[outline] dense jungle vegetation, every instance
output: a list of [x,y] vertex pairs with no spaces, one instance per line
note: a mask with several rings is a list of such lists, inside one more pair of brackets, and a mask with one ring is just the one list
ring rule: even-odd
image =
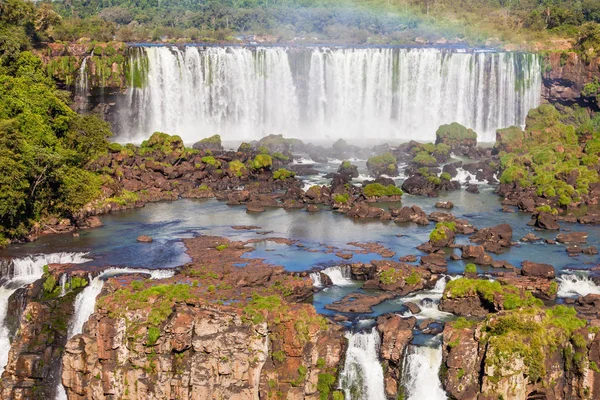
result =
[[197,41],[217,41],[232,40],[239,34],[269,34],[281,41],[296,39],[305,41],[400,44],[448,39],[468,41],[472,44],[483,44],[491,38],[493,44],[501,41],[519,44],[526,41],[554,47],[553,38],[568,38],[579,48],[599,44],[600,1],[595,0],[310,0],[65,0],[52,2],[52,7],[63,19],[50,31],[54,40],[71,41],[84,37],[100,41],[118,40],[125,41],[152,41],[181,39]]
[[107,139],[111,134],[108,124],[95,116],[83,116],[76,113],[69,107],[70,93],[57,90],[53,81],[48,77],[40,59],[28,51],[34,44],[47,38],[49,29],[60,18],[46,6],[35,7],[32,3],[20,0],[9,0],[2,3],[0,20],[0,246],[9,239],[26,236],[33,224],[43,215],[72,216],[93,198],[98,196],[102,182],[99,176],[84,169],[85,164],[99,153],[106,151],[108,143]]

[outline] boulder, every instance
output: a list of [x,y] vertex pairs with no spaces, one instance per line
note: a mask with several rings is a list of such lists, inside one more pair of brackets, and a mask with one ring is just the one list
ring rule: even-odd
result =
[[550,214],[545,212],[542,212],[537,216],[535,225],[543,229],[550,230],[556,230],[560,229],[560,227],[556,220],[554,216]]
[[588,235],[588,233],[586,232],[572,232],[568,233],[562,234],[557,235],[556,240],[556,241],[560,243],[571,244],[581,244],[586,243]]
[[523,261],[522,264],[521,274],[524,276],[529,276],[545,278],[550,279],[555,279],[555,270],[553,266],[548,264],[538,263],[527,261]]
[[137,237],[137,241],[143,243],[151,243],[153,241],[152,237],[146,235],[142,235]]

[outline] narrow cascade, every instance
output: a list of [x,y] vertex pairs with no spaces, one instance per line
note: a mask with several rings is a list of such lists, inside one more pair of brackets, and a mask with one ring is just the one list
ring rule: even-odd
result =
[[9,297],[19,289],[41,278],[43,274],[43,266],[54,263],[63,264],[79,264],[87,262],[92,260],[85,257],[87,253],[52,253],[25,257],[12,260],[13,266],[13,271],[12,275],[0,288],[0,374],[2,373],[8,360],[8,355],[10,348],[10,333],[5,321],[8,311]]
[[[67,333],[67,340],[78,334],[82,333],[84,323],[86,322],[93,313],[95,308],[96,299],[102,290],[105,282],[109,277],[117,275],[133,273],[145,273],[149,274],[151,279],[164,279],[174,276],[174,270],[155,270],[124,268],[111,268],[104,271],[93,279],[90,274],[88,278],[90,283],[77,295],[74,305],[74,316]],[[57,391],[56,400],[67,400],[66,392],[60,378],[56,389]]]
[[382,140],[434,140],[436,131],[441,124],[458,122],[477,131],[479,142],[494,142],[496,129],[524,123],[529,109],[539,106],[541,95],[541,63],[538,55],[504,52],[457,52],[449,49],[419,48],[359,48],[209,47],[189,46],[183,47],[153,46],[132,48],[130,52],[131,80],[127,95],[118,105],[115,120],[119,142],[142,141],[155,131],[178,133],[188,144],[212,134],[220,134],[224,140],[254,140],[269,134],[280,134],[305,140],[335,140],[341,136],[353,141]]
[[345,335],[348,339],[348,347],[344,367],[340,375],[340,389],[344,390],[345,399],[350,400],[362,400],[385,399],[383,371],[379,358],[380,336],[374,327],[369,331],[362,331],[353,333],[349,332]]
[[439,376],[439,371],[442,361],[442,352],[441,343],[434,347],[410,345],[407,349],[403,365],[403,373],[402,382],[406,391],[407,400],[437,400],[448,399],[442,387]]
[[60,280],[61,292],[60,297],[64,296],[66,293],[67,274],[65,273],[60,276]]
[[[351,270],[349,266],[335,266],[331,267],[328,267],[322,270],[321,272],[328,276],[331,280],[334,286],[348,286],[353,285],[351,278]],[[321,277],[318,272],[310,273],[310,276],[314,283],[313,285],[316,287],[322,287],[323,285]]]
[[319,272],[312,272],[314,273],[310,273],[309,275],[313,282],[313,286],[318,287],[323,287],[323,282],[322,284],[321,276]]
[[94,278],[89,277],[90,283],[86,288],[77,295],[74,306],[74,316],[68,330],[67,340],[77,334],[82,333],[83,325],[89,318],[94,311],[96,298],[102,290],[105,281],[110,277],[118,275],[136,273],[144,273],[149,274],[151,279],[163,279],[171,277],[175,274],[173,270],[155,270],[128,268],[111,268],[104,271],[99,275]]
[[87,69],[87,62],[89,58],[93,56],[93,50],[92,53],[84,58],[79,69],[78,75],[76,80],[75,91],[75,101],[77,102],[79,110],[86,110],[87,105],[88,101],[88,96],[90,91],[89,84]]
[[584,296],[588,294],[600,294],[600,287],[585,274],[580,274],[566,273],[557,278],[559,282],[559,286],[557,294],[558,297],[571,297]]

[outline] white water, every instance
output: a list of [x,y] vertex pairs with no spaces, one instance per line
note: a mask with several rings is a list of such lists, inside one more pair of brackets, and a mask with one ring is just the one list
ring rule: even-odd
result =
[[30,256],[22,258],[13,259],[13,276],[0,287],[0,374],[2,373],[8,360],[8,355],[10,348],[10,333],[5,323],[8,310],[9,297],[19,289],[41,278],[43,274],[43,266],[50,264],[78,264],[87,262],[92,260],[85,257],[87,253],[54,253],[50,254],[46,254]]
[[[433,289],[420,291],[411,295],[392,300],[393,303],[402,304],[410,302],[417,304],[421,310],[418,314],[414,315],[409,311],[402,313],[403,318],[413,316],[419,319],[424,319],[431,318],[438,321],[452,316],[452,314],[439,310],[439,303],[441,299],[448,279],[452,280],[460,278],[458,276],[444,276],[439,279]],[[421,302],[426,299],[432,300],[422,304]]]
[[481,181],[477,180],[476,176],[460,167],[458,168],[457,169],[457,174],[455,178],[452,180],[456,180],[462,184],[468,183],[472,184],[476,184],[478,185],[487,183],[487,181]]
[[76,296],[74,307],[75,311],[72,323],[70,324],[67,336],[67,340],[77,334],[81,333],[84,325],[94,311],[96,301],[96,297],[100,294],[105,282],[109,277],[125,274],[142,273],[150,275],[150,279],[163,279],[171,277],[175,274],[173,270],[155,270],[128,268],[111,268],[104,271],[99,275],[92,279],[90,275],[90,284]]
[[344,392],[345,400],[368,400],[385,399],[383,371],[379,358],[380,336],[375,328],[371,328],[368,332],[347,333],[346,336],[349,341],[344,367],[340,375],[340,387]]
[[[355,283],[351,280],[351,270],[349,266],[334,266],[332,267],[328,267],[322,270],[321,272],[328,276],[331,280],[334,286],[350,286]],[[323,285],[319,272],[315,272],[310,274],[310,276],[314,283],[312,284],[316,287],[322,287]]]
[[91,55],[84,58],[79,69],[79,72],[76,80],[75,91],[75,97],[79,104],[81,109],[85,109],[88,100],[89,88],[89,83],[87,69],[87,62],[89,57],[93,56],[93,50]]
[[402,380],[406,390],[407,400],[440,400],[447,399],[439,378],[439,371],[442,361],[442,349],[440,343],[437,347],[419,346],[411,345],[407,348],[404,363]]
[[188,46],[183,48],[161,46],[131,49],[131,68],[137,66],[148,79],[141,87],[129,89],[125,103],[119,105],[118,129],[121,141],[141,141],[157,130],[177,134],[190,143],[217,133],[225,140],[253,140],[269,134],[281,134],[302,139],[334,140],[340,137],[362,141],[369,139],[434,140],[436,131],[441,124],[457,122],[475,130],[479,135],[478,141],[494,142],[496,128],[523,125],[528,111],[539,105],[541,92],[541,65],[538,57],[530,54],[497,52],[461,53],[441,49],[325,48],[290,49],[282,47],[257,48]]
[[[77,295],[74,305],[74,316],[67,333],[67,340],[78,334],[82,333],[84,323],[87,321],[94,311],[97,297],[103,289],[104,283],[109,277],[123,274],[138,273],[150,274],[150,279],[164,279],[174,276],[174,270],[154,270],[127,268],[111,268],[104,271],[93,279],[90,274],[88,279],[90,283]],[[57,391],[56,400],[66,400],[67,396],[59,374],[59,381],[56,389]]]
[[559,281],[559,286],[557,294],[558,297],[569,297],[584,296],[588,294],[600,294],[600,287],[590,279],[588,275],[584,274],[563,274],[556,280]]

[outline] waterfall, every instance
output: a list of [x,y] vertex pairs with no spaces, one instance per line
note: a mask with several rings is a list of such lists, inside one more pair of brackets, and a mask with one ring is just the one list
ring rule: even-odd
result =
[[0,374],[2,373],[8,360],[8,355],[10,348],[10,333],[5,321],[8,311],[9,297],[19,289],[41,278],[43,274],[44,266],[50,264],[78,264],[87,262],[92,260],[85,257],[87,253],[53,253],[48,254],[29,256],[22,258],[13,259],[13,274],[0,288]]
[[174,270],[155,270],[128,268],[111,268],[104,271],[99,275],[93,278],[89,275],[89,285],[76,296],[74,307],[74,316],[68,330],[67,340],[77,334],[81,333],[84,325],[94,311],[96,298],[102,290],[105,281],[110,277],[118,275],[141,273],[150,275],[150,279],[165,279],[174,276]]
[[557,278],[559,285],[557,296],[560,297],[571,297],[584,296],[588,294],[600,294],[600,287],[595,282],[591,280],[587,274],[582,274],[566,273]]
[[442,388],[439,376],[439,371],[442,361],[442,352],[441,343],[434,347],[410,345],[407,349],[403,365],[403,373],[402,382],[406,391],[406,400],[440,400],[448,398]]
[[75,92],[75,98],[79,106],[79,110],[85,110],[88,102],[89,88],[89,83],[87,69],[87,62],[89,58],[93,56],[93,51],[89,56],[85,56],[81,63],[76,81]]
[[179,47],[154,46],[130,48],[130,87],[124,100],[119,103],[116,124],[121,141],[141,141],[157,130],[180,135],[188,144],[218,132],[226,140],[254,140],[268,134],[279,133],[301,139],[336,139],[342,136],[356,141],[369,139],[434,140],[436,131],[441,124],[458,122],[479,133],[479,141],[494,142],[496,129],[513,125],[523,125],[529,109],[539,106],[541,94],[541,65],[539,57],[533,54],[502,52],[457,52],[447,49],[421,48],[367,48],[201,47],[195,46]]
[[[97,297],[103,289],[104,283],[108,278],[117,275],[138,273],[149,274],[151,279],[164,279],[174,276],[174,270],[155,270],[128,268],[111,268],[104,271],[99,275],[93,278],[90,274],[88,277],[89,283],[77,296],[74,305],[74,316],[67,333],[67,340],[78,334],[82,333],[84,323],[87,321],[94,311]],[[56,400],[67,400],[66,392],[60,378],[56,389],[57,391]]]
[[[351,278],[351,268],[346,265],[342,266],[335,266],[324,268],[321,272],[328,276],[331,280],[334,286],[349,286],[353,285]],[[321,277],[319,272],[314,272],[309,275],[313,282],[315,287],[322,287],[323,285]]]
[[344,392],[345,400],[364,400],[385,399],[383,371],[379,358],[380,336],[375,327],[368,331],[364,331],[353,333],[347,332],[346,337],[348,340],[348,347],[345,361],[343,369],[340,375],[340,387]]

